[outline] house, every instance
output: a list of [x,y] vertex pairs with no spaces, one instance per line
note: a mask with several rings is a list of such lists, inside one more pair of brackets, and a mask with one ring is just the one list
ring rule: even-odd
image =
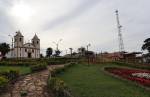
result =
[[106,51],[105,53],[101,53],[97,55],[98,59],[102,62],[107,62],[118,61],[122,59],[123,58],[123,54],[119,52],[107,53]]
[[123,58],[125,62],[130,63],[142,63],[142,54],[141,56],[142,52],[130,52],[132,53],[127,53],[123,54],[123,57],[125,58]]

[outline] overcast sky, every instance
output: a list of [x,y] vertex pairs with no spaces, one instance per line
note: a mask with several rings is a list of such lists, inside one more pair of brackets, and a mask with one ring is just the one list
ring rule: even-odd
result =
[[75,50],[79,47],[86,46],[89,42],[91,45],[90,50],[93,50],[97,52],[106,51],[113,52],[118,50],[118,36],[116,22],[115,10],[118,9],[120,17],[120,22],[123,27],[122,31],[125,48],[126,51],[141,51],[141,46],[146,38],[150,37],[150,0],[0,0],[0,42],[6,42],[11,43],[11,39],[7,35],[15,35],[16,30],[20,30],[24,36],[27,43],[34,35],[36,33],[41,40],[41,46],[42,52],[48,47],[56,48],[52,41],[57,42],[60,38],[62,41],[58,47],[63,51],[71,47]]

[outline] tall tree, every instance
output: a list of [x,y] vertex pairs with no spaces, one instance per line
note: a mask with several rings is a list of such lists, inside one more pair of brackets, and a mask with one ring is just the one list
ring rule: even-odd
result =
[[142,50],[147,50],[148,52],[148,53],[143,55],[143,56],[146,60],[146,62],[150,63],[150,38],[147,38],[144,42],[143,47],[142,45]]
[[0,43],[0,51],[3,57],[5,57],[6,53],[8,53],[10,51],[10,47],[9,44],[5,43]]
[[61,51],[60,50],[56,50],[55,53],[55,55],[56,57],[60,55]]
[[50,57],[52,55],[53,51],[53,50],[50,46],[48,49],[47,47],[46,53],[46,57]]
[[147,50],[149,54],[150,52],[150,38],[147,38],[144,42],[143,47],[142,45],[142,50]]
[[85,55],[85,51],[86,51],[85,47],[80,47],[79,49],[78,47],[78,51],[83,57]]

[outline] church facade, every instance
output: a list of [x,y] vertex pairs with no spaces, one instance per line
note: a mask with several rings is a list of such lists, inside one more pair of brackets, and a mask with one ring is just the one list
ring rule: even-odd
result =
[[35,33],[34,37],[31,39],[31,44],[30,42],[26,43],[24,43],[24,37],[21,33],[20,31],[17,31],[15,36],[14,37],[14,43],[13,41],[14,45],[13,47],[12,45],[12,48],[8,54],[10,58],[40,58],[40,40]]

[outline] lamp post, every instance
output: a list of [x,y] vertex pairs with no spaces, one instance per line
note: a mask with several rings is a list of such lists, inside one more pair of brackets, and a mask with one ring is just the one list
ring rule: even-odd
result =
[[89,46],[91,46],[90,42],[86,47],[87,47],[87,52],[88,64],[88,66],[90,62],[88,61],[90,61],[89,58],[89,51],[88,53]]
[[88,48],[92,45],[90,43],[86,46],[87,48],[87,52],[88,50]]
[[11,35],[7,35],[11,38],[12,43],[11,46],[11,57],[13,57],[13,37]]

